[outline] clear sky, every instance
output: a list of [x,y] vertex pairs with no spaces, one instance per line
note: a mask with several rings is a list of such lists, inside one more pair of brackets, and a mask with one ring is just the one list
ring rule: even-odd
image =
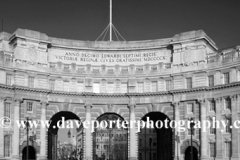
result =
[[[115,26],[125,39],[129,41],[168,38],[182,32],[202,29],[214,40],[219,48],[224,48],[234,46],[240,43],[240,0],[113,0],[113,22]],[[4,19],[4,23],[3,30],[12,34],[18,28],[34,30],[39,31],[53,37],[71,39],[95,41],[107,25],[109,21],[109,0],[16,0],[0,0],[0,19]]]

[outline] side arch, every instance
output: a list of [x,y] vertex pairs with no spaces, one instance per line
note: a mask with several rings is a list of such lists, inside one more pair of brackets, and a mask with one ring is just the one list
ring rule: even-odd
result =
[[[192,140],[188,139],[184,141],[183,142],[180,148],[182,154],[184,154],[186,150],[190,145],[191,147],[191,141]],[[198,141],[194,139],[193,140],[192,144],[194,148],[195,147],[197,150],[199,154],[200,152],[200,145],[199,141]]]

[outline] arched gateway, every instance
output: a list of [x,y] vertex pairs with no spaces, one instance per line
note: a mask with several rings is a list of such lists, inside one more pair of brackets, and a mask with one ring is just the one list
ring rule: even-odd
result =
[[[12,34],[4,32],[0,33],[0,117],[7,116],[13,122],[20,120],[24,121],[28,118],[38,121],[53,120],[52,124],[49,129],[38,127],[34,129],[34,139],[31,140],[38,160],[47,159],[55,160],[56,156],[57,133],[58,129],[53,127],[62,116],[66,119],[96,120],[106,113],[113,113],[120,116],[125,120],[141,120],[146,115],[155,121],[166,117],[172,120],[179,120],[186,121],[191,118],[202,121],[210,120],[214,118],[231,122],[239,120],[238,112],[240,103],[240,46],[219,50],[215,44],[204,31],[200,30],[181,33],[168,38],[155,40],[119,42],[113,41],[108,42],[67,40],[47,36],[46,34],[25,29],[18,29]],[[129,128],[128,135],[127,160],[158,160],[175,159],[184,160],[189,154],[186,143],[192,137],[187,129],[181,132],[161,128],[139,133],[134,128]],[[192,138],[198,142],[194,147],[198,150],[199,158],[204,159],[214,159],[223,157],[227,159],[239,159],[239,136],[236,128],[222,132],[211,128],[204,132],[200,129],[195,129]],[[20,160],[25,153],[26,131],[12,122],[8,128],[0,129],[0,159]],[[93,153],[99,158],[107,157],[107,151],[104,157],[96,150],[98,143],[94,142],[99,134],[94,135],[90,129],[85,129],[80,132],[78,148],[83,160],[94,160]],[[117,159],[122,157],[114,157],[109,155],[109,158]],[[120,153],[126,158],[126,153],[116,152]],[[150,141],[144,144],[145,140]]]
[[57,125],[58,123],[61,124],[60,122],[64,119],[65,121],[70,120],[79,120],[80,122],[80,118],[75,114],[71,112],[67,111],[61,111],[53,115],[51,119],[50,118],[51,124],[48,129],[48,137],[47,152],[48,150],[47,156],[48,154],[47,158],[52,160],[56,160],[57,158],[57,145],[58,135],[57,137],[58,129],[59,129]]

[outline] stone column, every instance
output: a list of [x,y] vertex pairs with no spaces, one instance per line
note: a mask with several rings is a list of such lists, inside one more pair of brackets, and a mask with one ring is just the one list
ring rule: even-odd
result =
[[[40,150],[40,160],[46,160],[47,155],[46,154],[46,128],[41,126],[40,131],[40,139],[41,143]],[[48,104],[47,102],[43,102],[39,103],[41,104],[41,121],[44,122],[46,121],[46,108]]]
[[88,124],[86,128],[85,145],[85,160],[92,160],[92,140],[91,127],[91,110],[92,106],[90,104],[86,104],[85,106],[86,112],[86,121],[90,123],[89,126]]
[[[137,147],[136,140],[136,134],[135,125],[133,126],[130,125],[130,135],[129,139],[130,137],[129,152],[129,160],[137,160],[137,156],[136,154],[137,152],[136,147],[137,149],[136,145]],[[134,110],[135,106],[134,104],[130,104],[128,105],[130,112],[130,120],[129,125],[130,123],[135,121],[135,112]],[[135,124],[134,122],[133,124]]]
[[[178,132],[178,127],[176,127],[174,131],[175,141],[175,153],[174,160],[179,160],[180,154],[180,136]],[[173,102],[172,105],[174,108],[174,119],[177,124],[178,124],[178,122],[180,119],[179,108],[179,104],[181,103],[177,102]]]
[[[203,129],[201,129],[201,160],[205,160],[208,159],[208,145],[207,132],[207,128],[205,128],[205,133]],[[205,99],[201,99],[203,100],[198,100],[198,101],[200,105],[201,118],[201,122],[206,121],[206,117],[207,111],[206,103]]]
[[[238,129],[233,126],[232,129],[232,158],[230,159],[234,160],[238,160],[239,158],[238,151],[239,147],[238,142],[239,142],[238,135]],[[232,124],[236,121],[238,121],[238,114],[237,112],[238,108],[237,110],[238,104],[237,105],[238,95],[235,95],[231,97],[231,103],[232,107],[231,105],[232,113]]]
[[[4,157],[4,127],[3,129],[1,125],[0,130],[0,145],[1,143],[0,148],[0,159],[3,159]],[[0,119],[4,117],[4,105],[5,99],[0,97]],[[2,123],[1,121],[0,123]]]
[[[223,149],[222,151],[223,145],[222,137],[221,126],[220,128],[216,128],[216,159],[222,159],[223,157]],[[221,113],[222,111],[222,100],[223,100],[221,96],[220,98],[216,98],[215,100],[216,104],[216,121],[221,121],[222,117]]]
[[13,124],[14,122],[13,128],[12,143],[12,159],[14,160],[18,160],[19,158],[20,153],[19,152],[19,138],[20,140],[19,132],[19,128],[16,122],[20,120],[20,116],[18,115],[20,115],[19,110],[20,112],[20,105],[22,101],[21,99],[14,99],[14,105],[13,107],[14,111]]

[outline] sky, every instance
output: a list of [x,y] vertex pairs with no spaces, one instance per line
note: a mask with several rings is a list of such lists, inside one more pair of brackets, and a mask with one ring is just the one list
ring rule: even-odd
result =
[[[176,34],[183,32],[202,29],[216,44],[220,49],[235,46],[240,44],[240,0],[113,0],[113,24],[124,38],[128,41],[159,39],[172,37]],[[44,33],[51,37],[79,40],[84,40],[95,41],[109,23],[109,0],[17,0],[0,0],[0,19],[3,19],[3,30],[12,34],[18,28],[34,30]],[[108,37],[103,40],[108,40]],[[112,40],[118,40],[114,38]]]
[[[168,38],[180,33],[195,30],[202,30],[215,42],[219,49],[236,46],[240,44],[240,0],[113,0],[113,24],[124,38],[128,41],[146,40]],[[109,0],[0,0],[0,19],[3,19],[3,27],[0,29],[11,34],[19,28],[37,31],[44,33],[51,37],[89,41],[95,41],[109,23]],[[67,135],[68,129],[63,130],[59,130],[59,140],[64,141],[68,140]],[[117,40],[115,37],[113,40]]]

